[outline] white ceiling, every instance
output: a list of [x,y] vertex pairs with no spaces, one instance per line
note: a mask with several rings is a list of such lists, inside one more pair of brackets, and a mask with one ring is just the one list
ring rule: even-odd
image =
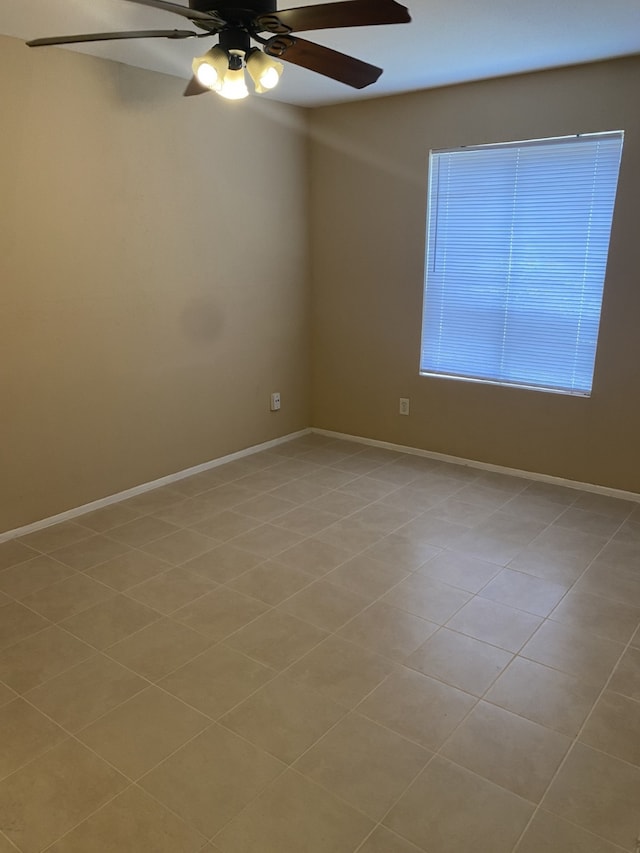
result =
[[[413,21],[405,25],[322,31],[302,36],[385,68],[379,82],[361,92],[288,64],[278,89],[267,97],[305,107],[433,87],[491,77],[640,53],[640,0],[400,0],[409,6]],[[191,29],[191,24],[182,17],[122,0],[0,0],[0,33],[24,39],[89,32],[144,29]],[[134,40],[86,45],[73,49],[189,79],[191,59],[215,41]],[[279,7],[314,5],[322,0],[279,0]],[[186,6],[188,0],[175,0]],[[42,51],[62,48],[37,48]]]

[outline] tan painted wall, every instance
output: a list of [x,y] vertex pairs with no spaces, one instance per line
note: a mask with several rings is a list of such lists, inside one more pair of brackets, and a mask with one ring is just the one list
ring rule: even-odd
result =
[[[307,151],[304,111],[254,100],[231,105],[214,96],[183,99],[181,80],[57,49],[30,51],[18,40],[0,38],[0,533],[308,425],[308,304]],[[279,414],[269,413],[269,393],[279,389],[284,404]]]
[[[640,57],[601,64],[496,80],[312,111],[312,155],[313,385],[312,422],[314,426],[640,493]],[[627,131],[611,245],[593,395],[587,399],[418,376],[421,317],[428,153],[433,148],[561,135],[622,128]],[[398,398],[411,398],[410,417],[398,415]]]

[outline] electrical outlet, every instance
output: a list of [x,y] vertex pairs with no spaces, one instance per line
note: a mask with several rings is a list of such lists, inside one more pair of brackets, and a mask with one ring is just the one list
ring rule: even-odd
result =
[[281,405],[280,392],[275,392],[271,394],[271,398],[270,409],[272,411],[280,411]]
[[410,398],[400,398],[399,403],[399,414],[402,415],[408,416],[410,412]]

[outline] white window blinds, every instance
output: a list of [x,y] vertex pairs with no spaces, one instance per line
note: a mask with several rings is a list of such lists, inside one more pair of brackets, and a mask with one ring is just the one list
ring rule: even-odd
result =
[[420,371],[424,373],[588,395],[591,391],[606,265],[623,138],[623,131],[567,138],[485,146],[431,153],[424,309]]

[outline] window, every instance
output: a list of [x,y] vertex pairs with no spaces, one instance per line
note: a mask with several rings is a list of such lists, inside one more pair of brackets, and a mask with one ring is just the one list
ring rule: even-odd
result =
[[573,137],[492,145],[431,152],[430,165],[426,266],[420,373],[583,395],[591,393],[607,256],[623,138],[623,131]]

